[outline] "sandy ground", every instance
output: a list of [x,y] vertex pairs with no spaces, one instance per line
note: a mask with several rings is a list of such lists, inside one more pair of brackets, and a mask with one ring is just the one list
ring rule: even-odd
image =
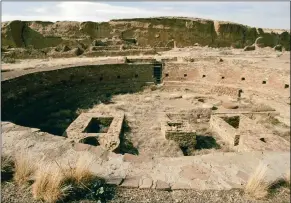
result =
[[[237,203],[286,203],[290,202],[290,188],[280,188],[273,192],[271,196],[264,200],[255,200],[243,194],[243,191],[239,190],[219,191],[207,191],[185,190],[178,190],[170,192],[166,191],[134,189],[117,188],[115,193],[113,199],[106,201],[109,203],[195,203]],[[30,188],[20,188],[16,186],[12,182],[1,183],[1,203],[41,203],[41,201],[37,201],[33,199],[30,192]],[[80,201],[74,201],[70,203],[93,203],[97,201],[82,200]]]

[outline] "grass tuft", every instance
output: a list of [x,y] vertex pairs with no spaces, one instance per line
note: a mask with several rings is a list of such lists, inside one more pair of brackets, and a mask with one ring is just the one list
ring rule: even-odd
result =
[[52,203],[57,202],[57,201],[62,199],[68,195],[70,190],[70,185],[66,185],[64,180],[64,176],[61,170],[57,165],[53,164],[49,163],[51,164],[44,164],[40,166],[36,172],[35,182],[32,186],[32,193],[34,198],[38,200],[43,200],[46,202]]
[[90,171],[90,167],[95,159],[93,154],[87,153],[83,153],[78,159],[74,167],[65,167],[56,162],[53,164],[42,164],[40,168],[36,171],[36,178],[32,188],[33,197],[38,200],[42,200],[49,203],[53,203],[57,202],[71,199],[86,198],[96,198],[100,197],[100,190],[103,195],[103,187],[104,181],[95,175]]
[[30,181],[32,176],[35,171],[36,168],[32,156],[31,158],[31,154],[27,151],[20,151],[15,157],[15,165],[14,181],[19,185],[23,185],[29,182]]
[[270,187],[270,183],[269,185],[265,180],[266,178],[266,173],[268,168],[267,165],[263,164],[260,164],[256,169],[255,171],[250,177],[245,187],[245,193],[248,195],[257,199],[261,199],[266,197],[268,195],[268,191]]

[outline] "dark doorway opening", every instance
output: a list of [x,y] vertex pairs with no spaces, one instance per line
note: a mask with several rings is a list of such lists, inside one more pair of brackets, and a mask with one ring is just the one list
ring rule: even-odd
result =
[[154,64],[153,75],[155,79],[155,81],[157,84],[161,83],[162,69],[162,64]]

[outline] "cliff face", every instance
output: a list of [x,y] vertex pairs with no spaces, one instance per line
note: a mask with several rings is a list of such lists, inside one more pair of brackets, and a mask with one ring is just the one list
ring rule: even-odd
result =
[[173,46],[171,40],[175,40],[177,47],[193,46],[196,42],[203,46],[207,45],[213,47],[227,47],[232,46],[236,48],[242,48],[247,45],[253,44],[258,36],[264,37],[260,42],[260,46],[268,46],[273,47],[280,43],[286,50],[290,50],[290,32],[285,31],[277,32],[267,31],[260,28],[254,28],[239,24],[198,19],[174,18],[141,18],[139,19],[113,20],[109,22],[100,23],[90,22],[71,22],[67,21],[52,23],[53,22],[29,21],[14,21],[2,23],[2,46],[8,46],[12,47],[41,49],[49,47],[56,47],[60,45],[64,45],[86,49],[91,45],[94,40],[108,39],[121,40],[125,42],[133,42],[140,47],[158,47]]

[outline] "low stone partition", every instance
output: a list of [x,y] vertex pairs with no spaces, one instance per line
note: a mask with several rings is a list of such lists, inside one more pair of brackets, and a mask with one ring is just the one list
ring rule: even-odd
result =
[[210,129],[215,132],[226,142],[231,146],[235,146],[239,145],[239,142],[240,136],[235,128],[229,124],[224,120],[223,120],[222,116],[214,115],[212,115],[210,119]]
[[126,62],[129,63],[155,63],[157,62],[155,58],[126,58]]
[[137,55],[141,55],[139,54],[148,55],[152,55],[156,54],[156,50],[152,49],[130,49],[126,50],[103,50],[93,51],[85,52],[82,56],[90,57],[103,56],[120,56]]

